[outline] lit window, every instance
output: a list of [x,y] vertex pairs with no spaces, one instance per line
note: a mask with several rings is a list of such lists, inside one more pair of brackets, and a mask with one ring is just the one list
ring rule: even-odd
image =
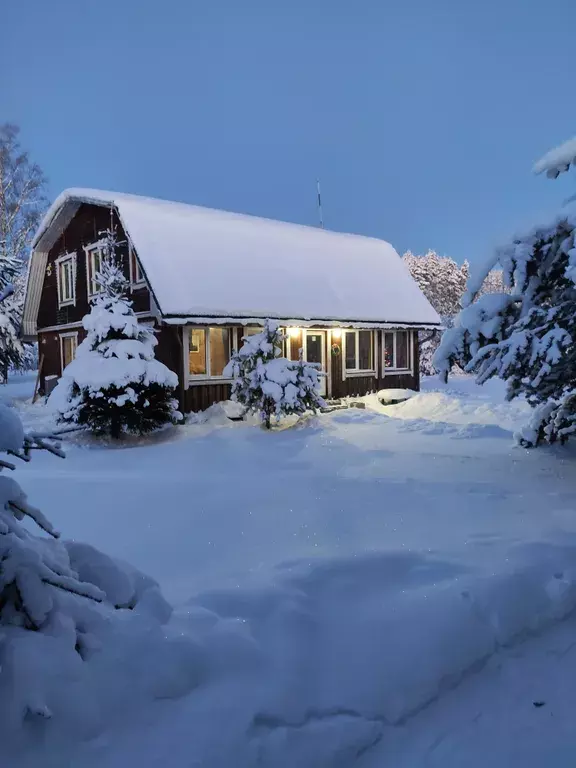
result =
[[103,250],[99,244],[95,244],[86,248],[86,266],[88,293],[89,298],[101,292],[104,289],[97,279],[102,266],[103,254]]
[[140,263],[138,259],[135,250],[130,243],[129,249],[130,263],[130,271],[131,281],[132,285],[139,285],[145,283],[145,278],[140,266]]
[[75,303],[75,254],[67,255],[57,260],[57,273],[58,295],[59,306],[69,305]]
[[221,328],[210,328],[209,333],[210,361],[210,376],[222,376],[224,368],[230,360],[230,329],[223,327]]
[[345,331],[345,362],[347,371],[373,371],[373,335],[372,331],[366,330]]
[[77,345],[77,332],[66,334],[60,335],[61,355],[61,360],[62,372],[71,363],[75,356]]
[[410,339],[408,331],[384,332],[384,366],[389,369],[396,370],[409,370],[411,365],[410,356]]
[[189,330],[189,375],[194,376],[221,377],[225,367],[230,359],[232,336],[232,329],[225,327],[216,327],[214,328],[193,328]]

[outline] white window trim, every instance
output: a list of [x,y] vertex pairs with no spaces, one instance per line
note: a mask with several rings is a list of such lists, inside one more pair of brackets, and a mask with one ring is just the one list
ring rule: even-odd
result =
[[[71,252],[62,255],[55,260],[56,275],[57,281],[58,309],[68,306],[75,306],[76,302],[76,281],[77,265],[76,252]],[[72,298],[63,301],[61,300],[60,269],[62,264],[70,259],[72,266]]]
[[[206,358],[207,372],[210,368],[210,326],[183,326],[183,348],[184,358],[185,388],[196,385],[212,381],[220,383],[232,383],[233,379],[225,377],[221,375],[211,375],[210,373],[202,374],[190,374],[189,369],[189,346],[190,332],[193,330],[203,330],[207,332],[206,337]],[[227,328],[233,333],[236,326],[219,326]],[[234,338],[234,334],[232,334],[232,349],[235,349]]]
[[[346,328],[342,330],[342,366],[343,376],[346,378],[365,376],[376,376],[376,357],[374,345],[376,335],[373,329],[354,329]],[[354,333],[356,338],[356,363],[358,363],[359,357],[359,334],[360,330],[372,333],[373,353],[373,366],[369,369],[363,369],[357,368],[349,369],[346,365],[346,341],[348,333]]]
[[63,372],[65,367],[64,364],[64,351],[63,338],[75,338],[75,353],[78,347],[78,331],[72,332],[60,333],[59,336],[60,353],[61,371]]
[[[130,282],[131,288],[138,288],[146,286],[146,279],[139,262],[137,254],[130,240],[128,243],[128,253],[130,277]],[[136,279],[133,267],[133,259],[140,273],[140,280]]]
[[86,263],[86,278],[88,297],[90,299],[102,292],[102,287],[99,287],[94,278],[95,273],[92,269],[92,263],[93,254],[97,251],[101,251],[105,241],[101,239],[84,247]]
[[[388,330],[382,331],[382,365],[383,375],[389,374],[408,373],[413,373],[414,349],[414,333],[407,329],[399,329],[397,330]],[[396,361],[396,341],[398,332],[408,333],[408,358],[409,356],[408,366],[402,368],[386,366],[385,359],[385,334],[393,334],[394,339],[393,344],[393,356],[394,364]]]

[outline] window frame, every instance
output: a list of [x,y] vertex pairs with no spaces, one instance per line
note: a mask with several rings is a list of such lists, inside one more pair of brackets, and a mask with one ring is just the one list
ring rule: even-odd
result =
[[100,253],[100,267],[102,263],[102,254],[104,242],[103,240],[99,240],[84,247],[86,262],[86,274],[87,294],[89,300],[102,293],[103,288],[96,283],[95,278],[96,270],[95,272],[93,258],[95,253]]
[[59,334],[60,357],[61,369],[62,374],[65,368],[64,363],[64,338],[70,338],[74,340],[74,354],[72,359],[74,359],[76,352],[78,348],[78,331],[72,331]]
[[128,244],[128,253],[130,277],[130,283],[132,290],[146,286],[146,278],[138,258],[137,253],[130,241]]
[[[408,329],[399,329],[395,330],[382,330],[382,369],[385,376],[387,372],[395,374],[400,373],[413,372],[414,350],[414,333]],[[407,367],[397,367],[397,333],[406,333],[408,337],[408,363]],[[386,359],[385,334],[393,334],[393,358],[394,366],[386,366]]]
[[[184,350],[184,364],[186,387],[211,381],[216,381],[220,383],[230,383],[234,379],[220,375],[212,375],[210,372],[210,331],[213,329],[226,329],[230,332],[229,351],[229,357],[237,347],[237,337],[238,333],[237,326],[230,326],[226,325],[216,326],[194,326],[186,325],[184,329],[183,352]],[[189,359],[190,339],[190,335],[193,330],[200,330],[206,332],[206,373],[196,374],[190,373]]]
[[[76,285],[77,263],[75,252],[68,252],[59,257],[55,261],[57,287],[58,309],[68,306],[76,306]],[[62,286],[61,273],[62,267],[69,261],[71,265],[71,297],[64,299],[62,296]]]
[[[377,357],[376,346],[376,335],[373,329],[359,328],[344,328],[342,331],[342,368],[345,373],[346,377],[376,375],[376,361]],[[358,367],[360,354],[359,343],[359,336],[360,332],[365,332],[371,334],[372,367],[367,369]],[[355,334],[355,358],[356,368],[348,368],[346,359],[347,355],[347,335],[351,333]]]

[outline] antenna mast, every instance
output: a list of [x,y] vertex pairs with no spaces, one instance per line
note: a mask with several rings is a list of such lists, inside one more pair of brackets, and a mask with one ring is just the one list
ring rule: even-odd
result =
[[318,209],[320,226],[323,230],[324,228],[323,214],[322,207],[321,196],[320,181],[318,177],[317,182],[317,197]]

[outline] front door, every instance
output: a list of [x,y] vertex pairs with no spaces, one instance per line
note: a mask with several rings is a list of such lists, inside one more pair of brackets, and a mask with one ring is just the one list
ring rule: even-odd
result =
[[326,366],[325,358],[326,346],[326,332],[319,330],[306,330],[305,358],[307,362],[319,364],[321,373],[320,380],[320,393],[323,397],[326,396],[327,389]]

